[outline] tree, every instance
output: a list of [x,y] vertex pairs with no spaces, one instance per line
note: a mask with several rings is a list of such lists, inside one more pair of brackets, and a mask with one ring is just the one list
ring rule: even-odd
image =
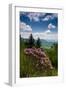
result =
[[35,40],[34,39],[32,33],[29,38],[29,39],[28,43],[30,48],[32,48],[34,45]]
[[39,37],[36,42],[36,47],[39,48],[41,47],[41,42]]
[[22,44],[22,39],[20,34],[20,48]]

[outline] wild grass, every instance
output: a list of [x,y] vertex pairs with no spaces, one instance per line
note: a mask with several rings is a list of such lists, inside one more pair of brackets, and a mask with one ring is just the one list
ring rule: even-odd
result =
[[25,44],[22,40],[22,42],[20,42],[20,78],[25,77],[39,77],[52,76],[57,76],[58,74],[58,59],[57,50],[53,48],[46,49],[44,48],[45,53],[47,54],[50,59],[53,66],[53,69],[52,70],[46,69],[41,69],[41,64],[37,69],[36,63],[37,65],[37,61],[35,57],[27,55],[24,53],[24,49],[28,46],[26,45]]

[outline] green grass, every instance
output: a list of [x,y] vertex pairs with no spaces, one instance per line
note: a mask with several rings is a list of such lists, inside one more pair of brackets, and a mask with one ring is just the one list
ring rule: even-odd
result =
[[[41,66],[39,66],[38,68],[36,67],[37,61],[35,57],[32,56],[25,55],[24,50],[26,48],[26,45],[23,42],[20,44],[20,78],[22,78],[22,77],[41,77],[41,76],[44,77],[44,76],[57,76],[58,75],[58,69],[57,69],[57,65],[56,65],[58,61],[57,59],[56,52],[54,51],[54,49],[47,49],[47,48],[46,49],[44,48],[44,50],[46,53],[48,55],[53,65],[54,68],[53,70],[49,70],[49,69],[41,69]],[[44,47],[44,46],[43,47]]]

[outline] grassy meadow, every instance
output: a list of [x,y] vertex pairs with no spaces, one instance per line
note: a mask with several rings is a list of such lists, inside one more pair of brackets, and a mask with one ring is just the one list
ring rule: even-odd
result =
[[38,67],[37,66],[37,62],[36,58],[30,55],[26,55],[24,52],[24,49],[28,47],[27,41],[29,40],[26,40],[20,37],[20,78],[27,77],[38,77],[51,76],[57,76],[58,74],[58,44],[57,43],[53,43],[50,47],[50,48],[47,47],[46,49],[46,43],[45,45],[41,43],[41,47],[39,48],[43,48],[44,51],[51,61],[53,68],[52,70],[47,68],[40,68],[42,67],[40,63]]

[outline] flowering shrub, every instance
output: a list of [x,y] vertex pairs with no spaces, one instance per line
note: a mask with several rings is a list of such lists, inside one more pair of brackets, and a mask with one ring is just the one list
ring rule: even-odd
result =
[[24,49],[24,53],[27,55],[31,55],[36,58],[36,60],[40,61],[39,62],[38,65],[41,64],[42,66],[42,67],[46,68],[53,69],[51,62],[47,56],[46,55],[44,51],[43,52],[41,48],[37,48],[33,47],[34,48],[28,48]]

